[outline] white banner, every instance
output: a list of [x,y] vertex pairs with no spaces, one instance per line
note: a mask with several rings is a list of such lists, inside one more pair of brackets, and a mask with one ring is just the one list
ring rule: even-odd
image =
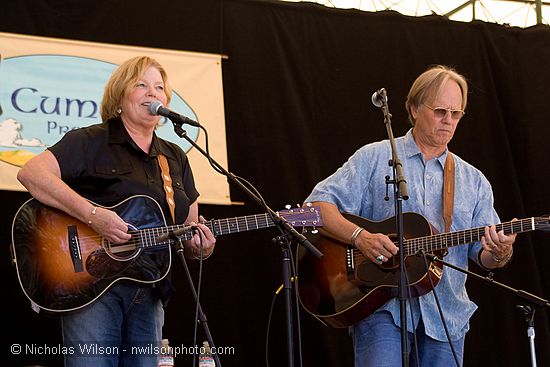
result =
[[[147,55],[159,61],[166,69],[174,94],[169,108],[201,123],[209,133],[210,154],[222,167],[227,167],[227,159],[221,64],[221,56],[209,54],[117,45],[18,35],[0,32],[0,190],[26,190],[16,179],[17,170],[29,159],[55,143],[69,130],[101,122],[99,109],[104,87],[113,70],[122,62],[134,56]],[[206,204],[230,204],[229,186],[225,177],[215,172],[201,153],[174,133],[172,125],[169,121],[156,131],[157,135],[179,145],[187,152],[200,194],[199,202]],[[197,128],[185,125],[186,134],[205,149],[204,133]]]

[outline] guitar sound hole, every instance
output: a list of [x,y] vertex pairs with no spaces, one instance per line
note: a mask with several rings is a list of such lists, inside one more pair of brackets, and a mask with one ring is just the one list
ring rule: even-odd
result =
[[[140,254],[141,244],[139,239],[134,233],[132,236],[127,242],[120,244],[116,244],[111,242],[104,238],[102,240],[102,247],[110,258],[120,261],[130,260],[134,258]],[[135,233],[139,233],[136,227],[128,223],[129,230]]]

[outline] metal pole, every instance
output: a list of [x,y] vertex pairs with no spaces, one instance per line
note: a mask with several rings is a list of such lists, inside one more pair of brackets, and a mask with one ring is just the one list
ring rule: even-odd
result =
[[536,14],[537,24],[542,24],[542,0],[536,0],[535,2],[535,6]]

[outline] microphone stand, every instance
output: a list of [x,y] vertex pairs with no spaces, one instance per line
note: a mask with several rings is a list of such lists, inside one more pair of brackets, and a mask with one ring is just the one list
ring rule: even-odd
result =
[[[381,108],[384,116],[384,121],[392,152],[392,157],[389,161],[389,165],[393,167],[393,178],[391,181],[389,176],[385,176],[386,182],[386,186],[392,184],[394,188],[394,201],[396,216],[396,223],[399,252],[399,269],[398,296],[400,307],[400,320],[401,342],[402,366],[407,367],[409,364],[407,341],[407,330],[406,303],[408,299],[405,261],[402,201],[408,199],[408,193],[405,179],[402,168],[402,164],[399,158],[391,125],[391,114],[388,107],[386,90],[383,88],[373,94],[373,102],[376,106]],[[388,196],[384,199],[389,200]]]
[[534,317],[535,309],[529,306],[517,305],[517,307],[523,311],[527,324],[527,334],[529,341],[531,360],[531,366],[536,367],[537,366],[534,340],[535,336],[534,321]]
[[[429,262],[436,262],[485,282],[499,287],[515,295],[533,305],[550,308],[550,301],[537,296],[522,290],[513,288],[497,281],[492,278],[493,274],[492,271],[486,278],[480,275],[452,264],[444,261],[435,255],[428,253],[423,253],[416,256],[424,256]],[[527,333],[529,341],[531,358],[531,366],[536,367],[536,358],[534,342],[534,338],[535,334],[534,329],[534,309],[529,306],[524,306],[518,305],[517,307],[521,309],[525,314],[528,330],[527,328]]]
[[[198,320],[201,324],[205,333],[207,339],[211,348],[215,348],[212,336],[207,323],[207,319],[204,313],[199,299],[198,294],[193,282],[185,257],[183,244],[182,239],[183,235],[179,235],[174,234],[174,231],[170,231],[169,234],[170,239],[174,241],[177,245],[177,252],[183,265],[191,290],[197,304],[198,316]],[[219,358],[218,353],[212,353],[213,357],[215,361],[216,367],[222,367],[221,362]]]
[[[192,139],[188,136],[186,131],[182,127],[182,123],[177,119],[172,120],[175,133],[181,138],[186,140],[205,157],[216,171],[226,176],[229,181],[236,184],[242,190],[270,215],[273,222],[279,229],[283,233],[290,236],[320,259],[323,255],[304,235],[300,233],[284,218],[276,214],[259,195],[244,185],[238,177],[228,171],[212,158],[209,153],[204,150]],[[294,353],[292,327],[291,293],[287,287],[291,287],[290,283],[291,265],[287,251],[283,250],[282,274],[285,287],[285,305],[287,324],[287,337],[288,367],[294,367]],[[192,290],[195,286],[190,282]],[[211,346],[213,346],[213,341],[209,340]],[[206,132],[204,127],[198,126]]]

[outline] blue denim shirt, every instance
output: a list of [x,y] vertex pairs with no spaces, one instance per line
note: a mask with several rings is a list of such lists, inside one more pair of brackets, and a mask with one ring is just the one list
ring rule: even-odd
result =
[[[330,176],[316,185],[306,202],[322,201],[335,204],[341,212],[352,213],[373,221],[380,221],[396,215],[393,197],[388,201],[383,200],[386,194],[385,175],[393,178],[392,169],[388,164],[391,154],[391,148],[388,139],[363,146],[352,155],[346,163]],[[443,168],[448,151],[434,159],[424,162],[420,151],[414,140],[411,128],[405,136],[396,139],[396,145],[407,184],[409,199],[403,202],[403,212],[415,212],[424,216],[438,232],[444,232],[443,205]],[[490,183],[480,171],[454,154],[455,162],[455,185],[453,219],[451,231],[464,230],[499,223],[499,218],[493,206],[493,193]],[[465,286],[466,275],[458,271],[445,267],[442,278],[435,287],[452,340],[463,337],[469,328],[469,320],[477,307],[468,297]],[[433,294],[430,292],[411,302],[415,329],[421,316],[425,326],[426,334],[436,340],[447,341],[446,336]],[[462,268],[468,268],[468,258],[478,263],[478,253],[481,249],[480,242],[471,244],[451,247],[444,260]],[[394,297],[379,309],[391,312],[395,325],[400,326],[399,300]],[[407,310],[408,330],[413,331],[409,308]],[[394,189],[390,186],[389,190],[390,196]]]

